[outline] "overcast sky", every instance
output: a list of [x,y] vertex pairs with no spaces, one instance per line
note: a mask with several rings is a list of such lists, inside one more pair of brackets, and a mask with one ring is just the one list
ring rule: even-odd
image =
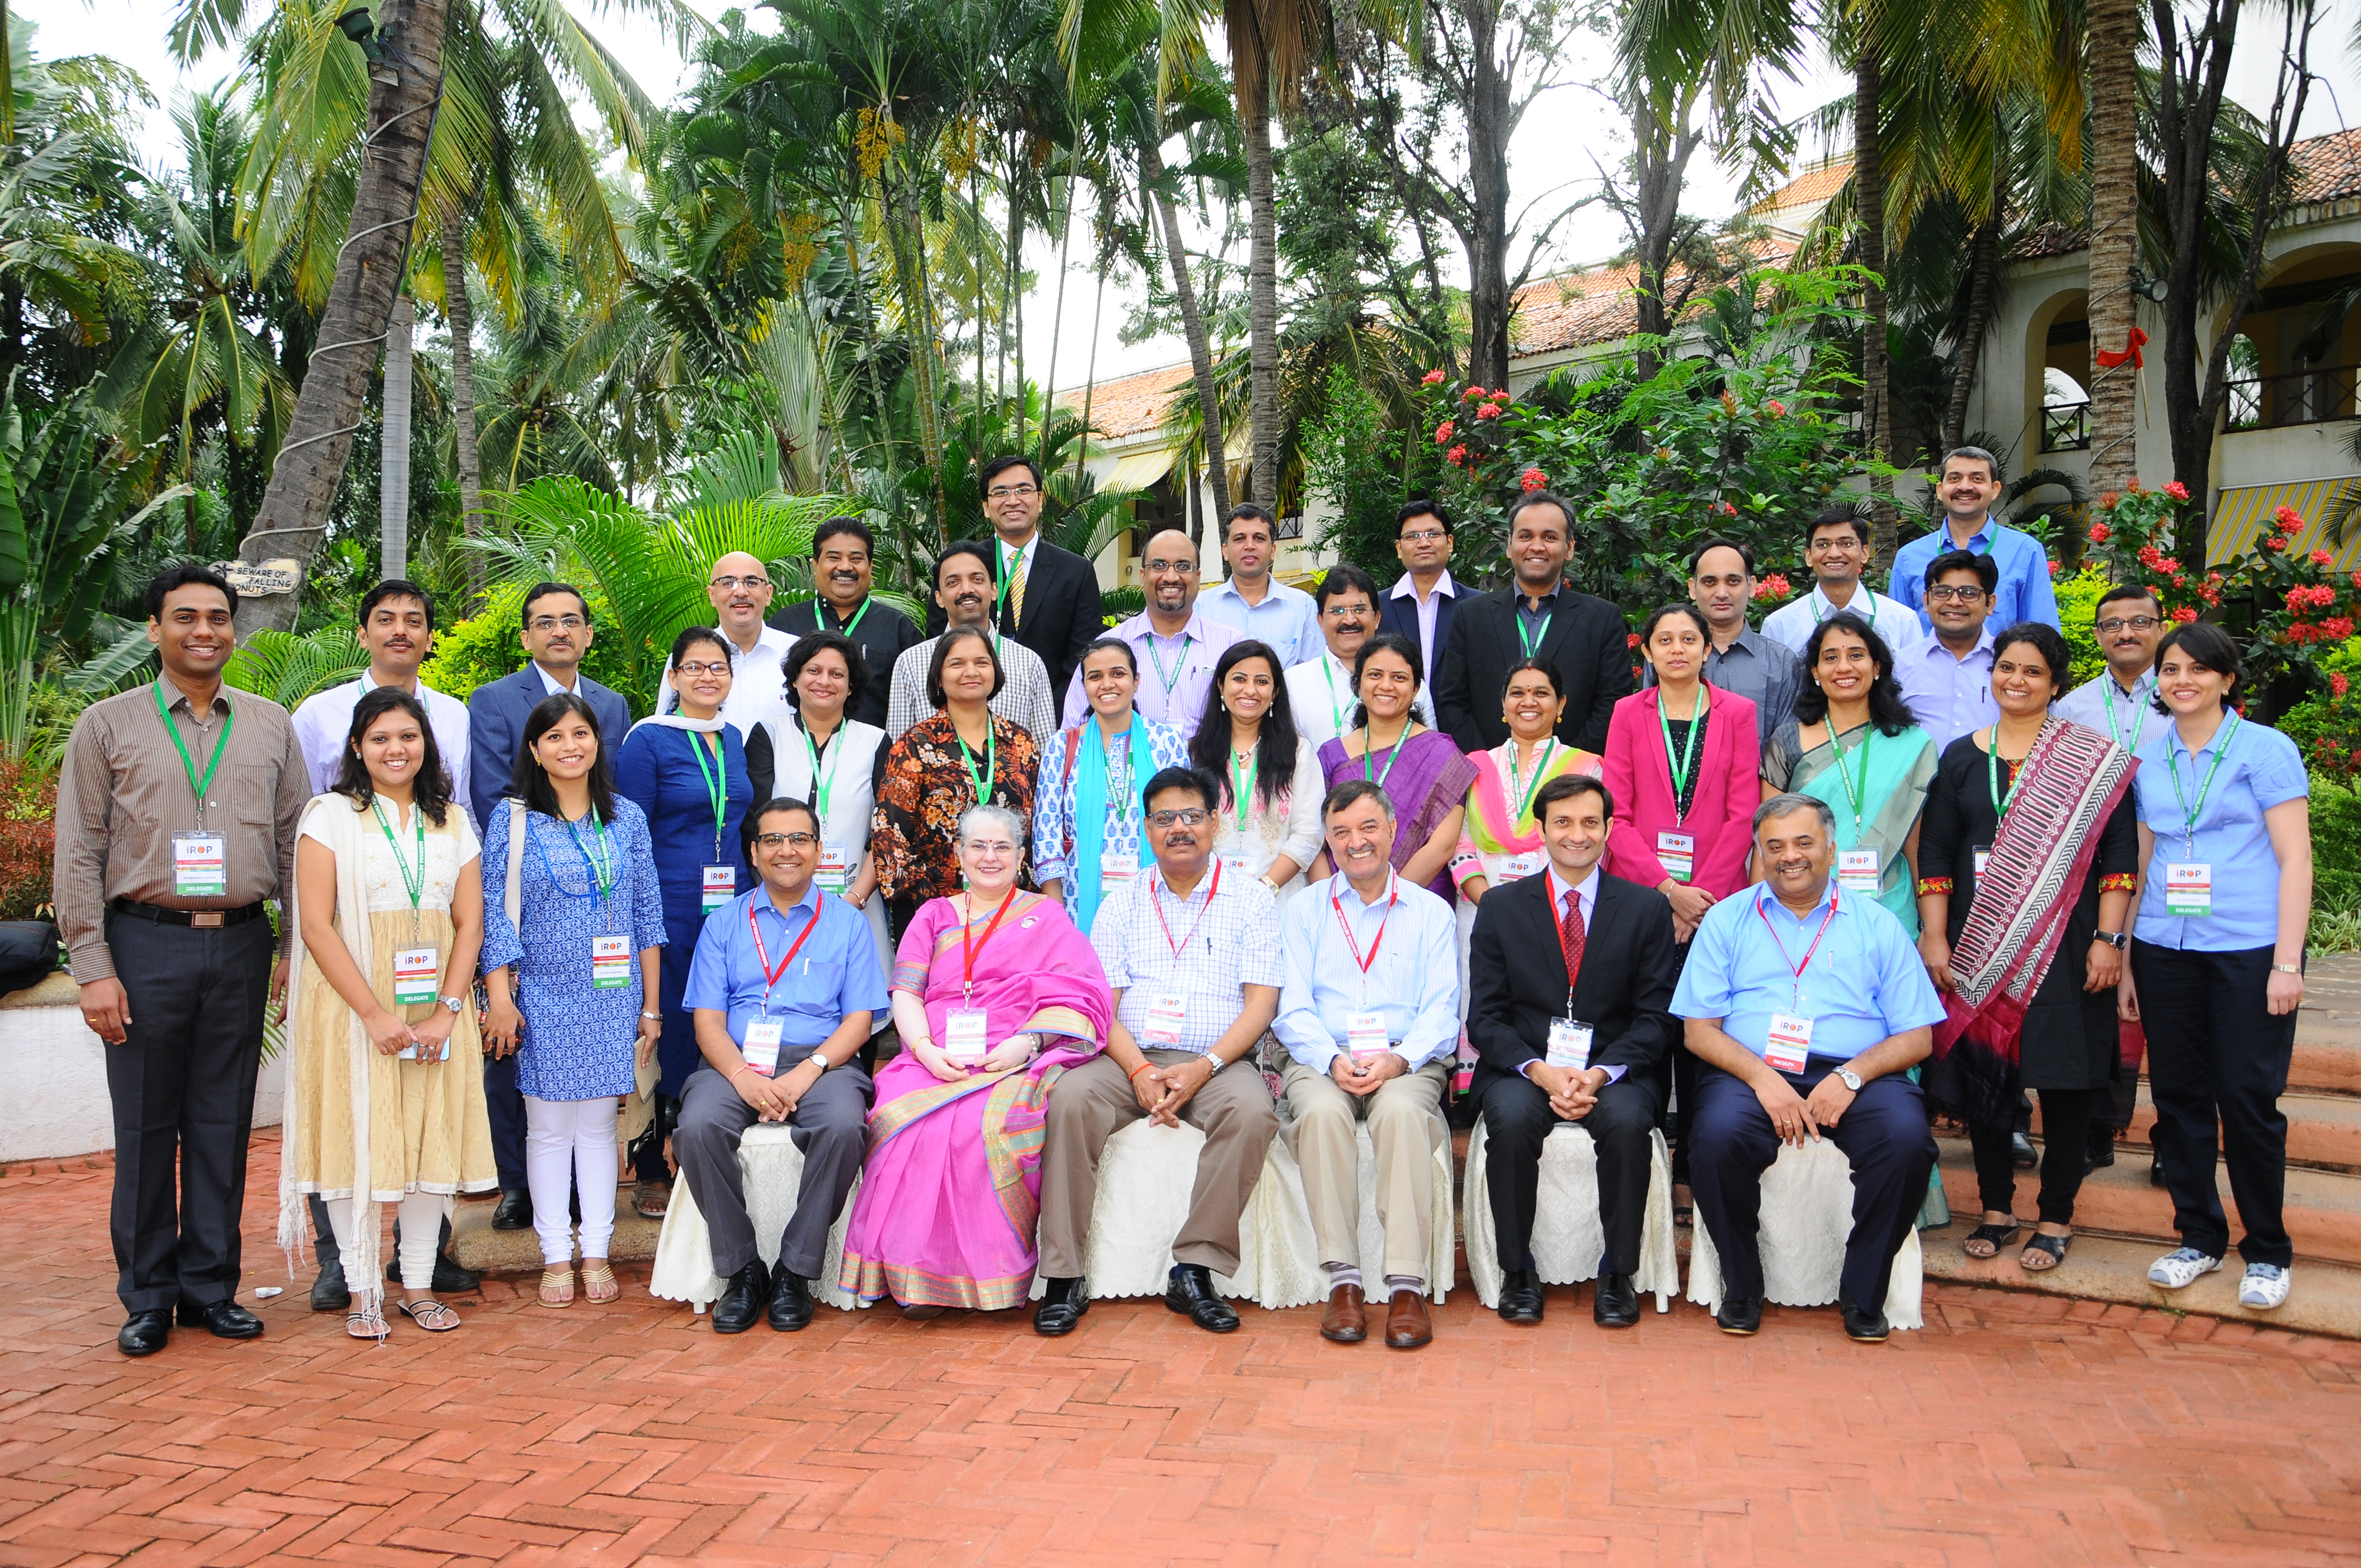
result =
[[[184,71],[166,52],[162,35],[175,7],[165,0],[18,0],[38,26],[35,48],[46,57],[91,52],[108,54],[139,71],[166,106],[178,91],[212,85],[231,72],[235,61],[220,54]],[[1596,164],[1614,170],[1624,148],[1619,117],[1597,89],[1571,84],[1547,94],[1530,113],[1511,149],[1512,214],[1521,203],[1546,202],[1546,211],[1597,188]],[[2361,64],[2344,46],[2352,30],[2342,5],[2331,4],[2316,41],[2313,69],[2320,73],[2308,106],[2305,129],[2318,135],[2361,122]],[[684,76],[680,57],[653,27],[616,16],[609,7],[576,5],[596,33],[634,69],[643,88],[660,102],[670,99]],[[1100,331],[1095,369],[1101,379],[1186,358],[1185,345],[1170,336],[1126,346],[1116,339],[1138,296],[1110,288]],[[2250,6],[2233,71],[2232,96],[2267,109],[2279,34],[2268,7]],[[1615,216],[1595,203],[1572,214],[1559,228],[1556,260],[1575,264],[1602,258],[1620,249],[1623,236]],[[1080,383],[1089,356],[1090,275],[1078,267],[1066,292],[1066,321],[1053,384],[1061,388]],[[1057,255],[1038,236],[1027,251],[1045,302],[1026,312],[1027,368],[1037,377],[1049,353]],[[1735,207],[1738,173],[1701,159],[1692,166],[1684,208],[1705,216],[1724,216]],[[1782,113],[1799,114],[1849,92],[1850,75],[1817,59],[1779,94]],[[181,157],[169,115],[159,111],[141,126],[137,144],[152,167],[178,166]],[[699,13],[717,16],[724,8],[713,0],[686,0]]]

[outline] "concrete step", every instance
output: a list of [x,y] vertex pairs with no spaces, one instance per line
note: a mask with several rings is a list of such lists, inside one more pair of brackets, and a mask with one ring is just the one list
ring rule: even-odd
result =
[[2236,1300],[2241,1265],[2234,1255],[2220,1271],[2180,1291],[2167,1291],[2147,1282],[2147,1268],[2164,1249],[2155,1242],[2078,1233],[2066,1261],[2054,1270],[2029,1274],[2015,1265],[2025,1239],[1991,1259],[1970,1259],[1960,1249],[1976,1217],[1969,1213],[1945,1228],[1920,1233],[1927,1278],[2186,1313],[2197,1313],[2261,1326],[2361,1339],[2361,1270],[2307,1260],[2299,1262],[2290,1299],[2275,1312],[2257,1312],[2239,1308]]
[[[2361,1098],[2340,1094],[2290,1093],[2281,1097],[2280,1107],[2289,1121],[2288,1157],[2290,1164],[2361,1174]],[[2118,1146],[2144,1157],[2150,1148],[2155,1113],[2148,1087],[2142,1083],[2131,1127],[2118,1135]],[[2042,1132],[2039,1095],[2036,1093],[2033,1132],[2037,1141]]]
[[[539,1244],[533,1230],[497,1231],[489,1225],[496,1201],[491,1198],[461,1201],[453,1212],[451,1255],[462,1266],[498,1275],[537,1274],[544,1266]],[[629,1186],[620,1188],[616,1200],[617,1219],[609,1257],[612,1262],[646,1263],[653,1258],[662,1222],[643,1220],[631,1208]]]

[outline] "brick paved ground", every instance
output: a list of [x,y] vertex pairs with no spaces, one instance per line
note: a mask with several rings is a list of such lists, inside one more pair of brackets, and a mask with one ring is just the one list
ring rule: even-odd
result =
[[[1207,1337],[1152,1303],[1096,1306],[1071,1340],[1039,1341],[1017,1319],[952,1315],[928,1324],[826,1310],[809,1332],[722,1339],[627,1276],[621,1304],[550,1312],[495,1282],[458,1333],[434,1341],[402,1324],[386,1347],[357,1346],[292,1292],[263,1307],[269,1336],[232,1345],[184,1330],[152,1361],[120,1359],[104,1221],[110,1170],[103,1159],[0,1174],[0,1563],[842,1563],[1164,1562],[1307,1565],[1393,1557],[1435,1563],[2361,1563],[2361,1344],[2061,1300],[1937,1287],[1927,1330],[1872,1349],[1843,1342],[1830,1312],[1771,1311],[1760,1339],[1728,1341],[1691,1307],[1618,1336],[1590,1327],[1586,1299],[1554,1290],[1544,1328],[1512,1332],[1456,1291],[1423,1353],[1323,1344],[1312,1312],[1248,1312],[1237,1335]],[[258,1139],[248,1229],[249,1283],[280,1283],[265,1219],[278,1146]]]

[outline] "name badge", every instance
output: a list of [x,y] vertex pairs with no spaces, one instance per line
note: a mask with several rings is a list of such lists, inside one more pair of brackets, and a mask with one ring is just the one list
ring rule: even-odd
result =
[[853,871],[852,853],[843,847],[823,845],[815,879],[824,893],[840,895],[850,881]]
[[749,1021],[741,1051],[748,1066],[766,1077],[774,1073],[782,1043],[784,1020],[763,1017]]
[[1241,879],[1249,879],[1257,877],[1261,873],[1252,867],[1249,857],[1239,853],[1223,854],[1218,858],[1225,876]]
[[1125,886],[1137,875],[1140,858],[1135,853],[1126,854],[1104,853],[1100,857],[1102,889],[1115,889]]
[[947,1058],[956,1065],[972,1065],[981,1061],[987,1053],[985,1011],[974,1008],[953,1008],[948,1012],[943,1049]]
[[630,977],[630,957],[626,938],[620,936],[595,936],[590,938],[592,980],[593,989],[619,989],[627,984]]
[[397,949],[393,956],[393,1000],[398,1006],[436,1002],[438,998],[439,952],[434,947]]
[[1985,877],[1986,870],[1992,852],[1990,846],[1974,846],[1972,851],[1974,874],[1980,882]]
[[1503,884],[1539,873],[1544,857],[1540,851],[1506,855],[1500,859],[1496,879]]
[[1179,992],[1165,992],[1153,994],[1148,1001],[1146,1021],[1146,1037],[1149,1043],[1166,1048],[1179,1048],[1186,1014],[1185,996]]
[[708,865],[702,868],[701,894],[701,910],[708,915],[727,904],[734,897],[736,868],[725,865]]
[[1547,1044],[1546,1064],[1552,1068],[1585,1070],[1588,1066],[1594,1034],[1593,1026],[1572,1019],[1554,1018],[1550,1021]]
[[1842,890],[1874,895],[1879,892],[1881,878],[1878,850],[1874,848],[1838,851],[1839,884]]
[[219,897],[226,894],[225,839],[222,834],[208,832],[188,832],[171,836],[174,870],[174,888],[177,895],[193,897]]
[[2210,917],[2212,903],[2212,878],[2210,862],[2168,863],[2166,870],[2165,896],[2167,915],[2179,917]]
[[1686,883],[1692,875],[1694,865],[1695,836],[1661,830],[1656,836],[1656,856],[1669,876],[1678,882]]
[[1347,1047],[1356,1063],[1382,1053],[1389,1048],[1384,1014],[1375,1011],[1351,1013],[1347,1016]]
[[1800,1073],[1805,1069],[1813,1030],[1813,1021],[1808,1017],[1788,1014],[1773,1013],[1771,1016],[1764,1054],[1765,1061],[1779,1072]]

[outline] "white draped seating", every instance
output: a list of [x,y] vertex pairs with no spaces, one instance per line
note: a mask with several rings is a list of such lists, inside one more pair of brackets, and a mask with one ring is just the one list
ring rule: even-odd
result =
[[[780,1237],[796,1202],[804,1160],[786,1123],[755,1124],[745,1130],[739,1151],[744,1190],[759,1253],[766,1266],[776,1265]],[[650,1293],[659,1299],[686,1301],[700,1314],[722,1293],[727,1282],[713,1271],[708,1228],[685,1179],[675,1179],[649,1283]],[[813,1300],[851,1310],[861,1303],[836,1284],[853,1200],[850,1194],[830,1234],[822,1276],[812,1289]]]
[[[1554,1128],[1543,1145],[1534,1224],[1530,1245],[1535,1268],[1544,1285],[1572,1284],[1595,1279],[1605,1247],[1599,1217],[1595,1145],[1588,1132],[1569,1121]],[[1662,1132],[1652,1133],[1651,1168],[1635,1288],[1655,1296],[1657,1311],[1667,1312],[1680,1288],[1667,1147]],[[1470,1136],[1461,1202],[1465,1251],[1477,1298],[1487,1308],[1498,1309],[1503,1279],[1487,1185],[1488,1128],[1480,1116]]]
[[[1759,1234],[1766,1300],[1784,1306],[1814,1307],[1833,1304],[1838,1299],[1845,1245],[1850,1232],[1853,1192],[1849,1159],[1831,1139],[1818,1139],[1800,1148],[1784,1145],[1763,1179]],[[1894,1258],[1883,1312],[1894,1330],[1922,1328],[1923,1257],[1916,1231],[1913,1227]],[[1709,1310],[1719,1310],[1724,1285],[1716,1247],[1700,1216],[1693,1230],[1687,1299]]]

